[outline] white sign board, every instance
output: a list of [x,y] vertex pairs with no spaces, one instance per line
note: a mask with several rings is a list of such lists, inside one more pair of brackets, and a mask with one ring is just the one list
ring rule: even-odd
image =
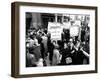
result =
[[53,22],[49,22],[48,25],[48,31],[51,35],[51,39],[54,40],[61,40],[61,36],[62,30],[63,29],[60,23]]
[[65,29],[69,29],[71,25],[71,23],[69,22],[63,22],[62,27]]
[[78,36],[79,32],[79,26],[71,26],[70,29],[70,35],[71,37]]

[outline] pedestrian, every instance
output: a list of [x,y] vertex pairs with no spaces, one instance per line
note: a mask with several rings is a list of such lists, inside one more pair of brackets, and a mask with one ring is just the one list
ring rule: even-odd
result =
[[54,41],[53,40],[54,47],[52,60],[52,66],[55,66],[60,63],[61,56],[59,50],[58,51],[59,45]]

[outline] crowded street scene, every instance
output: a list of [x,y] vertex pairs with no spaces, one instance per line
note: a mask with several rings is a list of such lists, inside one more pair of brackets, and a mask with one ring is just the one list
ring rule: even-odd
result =
[[90,16],[89,15],[81,14],[73,14],[53,13],[31,13],[27,12],[26,15],[26,36],[25,40],[26,50],[26,67],[40,67],[53,66],[78,65],[85,65],[89,64],[90,54],[90,28],[89,24],[90,20]]

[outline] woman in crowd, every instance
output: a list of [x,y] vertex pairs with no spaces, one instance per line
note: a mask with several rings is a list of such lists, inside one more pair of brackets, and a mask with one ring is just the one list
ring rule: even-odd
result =
[[50,65],[52,65],[52,60],[54,47],[53,43],[51,41],[50,34],[48,35],[48,39],[47,43],[49,56]]
[[74,47],[73,60],[73,64],[75,65],[79,65],[83,64],[83,61],[84,57],[83,53],[81,49],[82,48],[81,44],[82,43],[78,40],[75,46]]
[[61,56],[59,50],[58,51],[59,45],[55,42],[57,41],[53,41],[54,48],[53,53],[52,62],[52,66],[55,66],[60,63]]
[[38,40],[36,38],[36,34],[34,33],[30,35],[29,46],[29,51],[30,53],[35,55],[36,61],[38,61],[41,56],[40,45],[38,42]]
[[36,67],[36,62],[35,55],[30,53],[29,52],[29,43],[26,43],[26,48],[27,46],[26,51],[26,67]]
[[47,50],[48,52],[47,41],[48,39],[45,33],[42,33],[42,37],[40,38],[42,38],[42,42],[44,46],[44,57],[47,57]]
[[64,43],[62,51],[61,49],[61,54],[62,56],[60,65],[67,65],[72,64],[72,60],[71,55],[69,50],[68,45],[65,41]]
[[89,46],[89,42],[87,41],[85,42],[83,42],[82,45],[81,51],[82,51],[85,57],[84,56],[83,64],[89,64],[89,56],[90,58],[89,52],[90,54]]

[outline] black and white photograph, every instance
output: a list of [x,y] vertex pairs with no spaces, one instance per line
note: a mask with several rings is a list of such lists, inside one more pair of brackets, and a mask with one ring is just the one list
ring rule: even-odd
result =
[[90,62],[90,27],[90,15],[84,14],[78,14],[60,13],[39,13],[31,12],[27,12],[25,13],[26,25],[26,36],[25,40],[26,52],[26,67],[39,67],[56,66],[60,66],[67,65],[65,66],[74,65],[88,65]]
[[14,76],[17,77],[31,77],[44,76],[48,76],[76,74],[93,73],[97,73],[97,7],[92,6],[88,6],[68,5],[48,4],[37,3],[33,3],[15,2],[12,7],[12,17],[13,15],[12,22],[12,33],[13,31],[12,38],[12,71]]

